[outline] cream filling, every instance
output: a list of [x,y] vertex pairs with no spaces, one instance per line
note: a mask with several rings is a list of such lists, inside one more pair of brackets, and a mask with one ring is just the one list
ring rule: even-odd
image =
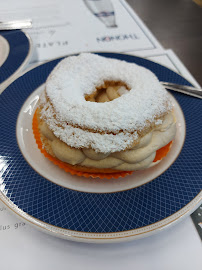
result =
[[157,150],[169,143],[175,137],[176,129],[175,121],[172,113],[168,113],[165,117],[161,125],[158,126],[151,132],[142,137],[137,145],[129,149],[123,151],[112,153],[98,153],[91,149],[79,149],[73,148],[56,138],[52,131],[48,127],[48,126],[44,121],[39,127],[41,132],[49,141],[53,152],[56,157],[62,161],[66,162],[72,165],[79,165],[87,167],[96,168],[112,168],[118,170],[128,171],[135,170],[141,170],[152,166]]
[[81,150],[74,148],[72,148],[67,145],[63,142],[57,139],[55,140],[53,140],[51,144],[53,152],[57,158],[64,162],[74,165],[79,164],[85,160],[85,156]]
[[156,155],[156,152],[153,152],[152,154],[145,159],[139,162],[133,164],[125,163],[122,164],[118,166],[113,168],[113,169],[126,171],[141,170],[142,170],[149,167],[152,163]]
[[175,134],[175,124],[172,124],[168,130],[162,132],[160,131],[154,131],[152,137],[151,142],[150,140],[149,144],[144,147],[133,150],[129,150],[116,153],[113,153],[111,156],[118,158],[122,160],[127,163],[132,164],[138,163],[144,160],[153,153],[157,151],[159,149],[164,146],[171,141]]
[[93,97],[87,101],[106,102],[108,102],[118,98],[122,95],[128,93],[129,91],[123,86],[109,86],[108,88],[107,86],[106,92],[103,92],[97,95],[96,100],[95,99],[94,97]]

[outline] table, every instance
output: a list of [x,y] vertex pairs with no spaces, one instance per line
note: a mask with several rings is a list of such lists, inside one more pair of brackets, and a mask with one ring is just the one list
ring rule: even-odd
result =
[[[189,216],[177,224],[147,238],[141,239],[134,241],[116,244],[105,244],[101,245],[93,244],[77,243],[60,239],[41,232],[30,226],[10,213],[3,205],[0,205],[0,231],[1,241],[0,254],[3,259],[0,264],[0,268],[8,270],[13,269],[19,270],[28,269],[54,269],[57,267],[63,269],[114,269],[181,269],[187,270],[192,268],[197,270],[201,268],[200,258],[201,250],[201,244],[199,236]],[[202,46],[202,30],[200,26],[202,11],[196,4],[191,1],[186,0],[182,1],[146,0],[142,1],[138,0],[128,0],[129,3],[161,43],[165,49],[172,48],[202,86],[202,79],[200,75],[202,64],[200,60],[202,55],[201,44]],[[162,54],[162,50],[156,55],[147,55],[149,59],[159,62],[166,59],[166,55],[172,56],[173,53],[169,51]],[[92,16],[90,17],[101,28],[101,23]],[[70,4],[70,0],[66,1]]]
[[202,8],[190,0],[182,0],[184,1],[176,0],[143,0],[127,0],[127,1],[140,17],[152,32],[155,36],[165,48],[172,48],[192,74],[201,86],[202,84],[202,78],[201,74],[202,70]]

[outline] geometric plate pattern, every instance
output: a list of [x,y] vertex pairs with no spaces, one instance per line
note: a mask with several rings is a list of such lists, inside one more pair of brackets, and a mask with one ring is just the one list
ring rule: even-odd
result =
[[[20,110],[24,102],[33,91],[46,81],[46,78],[54,67],[62,58],[48,62],[39,66],[26,73],[9,86],[2,94],[0,98],[0,189],[2,193],[16,205],[19,209],[43,222],[66,229],[75,231],[97,233],[104,233],[121,232],[129,230],[136,229],[152,224],[166,218],[175,213],[185,206],[198,195],[202,187],[202,120],[201,116],[202,108],[202,101],[196,98],[178,93],[172,93],[180,105],[185,116],[186,122],[186,137],[184,146],[178,158],[171,167],[156,179],[146,184],[134,189],[115,193],[89,193],[74,191],[57,185],[45,179],[30,167],[23,157],[16,141],[16,121]],[[182,77],[174,72],[158,64],[148,60],[133,56],[111,53],[98,53],[106,57],[114,58],[136,63],[149,69],[155,73],[160,81],[165,81],[187,85],[191,84]]]
[[26,58],[29,52],[30,48],[30,43],[28,37],[22,31],[18,30],[14,30],[10,31],[1,31],[0,35],[4,37],[7,41],[9,44],[9,54],[6,60],[0,68],[0,84],[4,82],[7,79],[22,65]]

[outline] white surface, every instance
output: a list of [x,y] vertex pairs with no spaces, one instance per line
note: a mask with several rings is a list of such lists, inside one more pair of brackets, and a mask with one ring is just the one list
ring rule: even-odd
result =
[[150,237],[130,242],[115,244],[87,244],[68,241],[56,238],[40,232],[23,223],[12,215],[0,204],[0,233],[1,245],[0,249],[1,259],[0,268],[5,270],[16,269],[23,270],[27,269],[31,270],[40,269],[48,270],[57,269],[84,269],[89,270],[94,269],[98,270],[109,269],[139,269],[144,270],[149,269],[162,270],[180,270],[178,269],[188,270],[192,269],[197,270],[201,269],[201,253],[202,251],[201,242],[190,217],[187,218],[178,224],[168,229]]

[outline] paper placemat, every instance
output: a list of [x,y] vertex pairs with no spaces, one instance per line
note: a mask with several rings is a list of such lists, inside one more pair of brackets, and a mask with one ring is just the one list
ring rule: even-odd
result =
[[[147,58],[168,67],[182,75],[198,88],[200,86],[172,50],[164,50],[160,44],[134,11],[130,7],[125,0],[99,0],[95,1],[89,0],[74,1],[70,0],[61,0],[27,1],[8,0],[1,3],[0,20],[19,19],[26,18],[33,18],[33,28],[25,31],[33,38],[34,51],[31,63],[35,63],[74,53],[86,51],[107,51],[127,53]],[[14,269],[18,270],[29,269],[53,269],[57,268],[78,269],[101,269],[105,268],[124,269],[195,269],[201,269],[200,256],[202,251],[200,238],[190,217],[171,227],[153,236],[127,243],[104,245],[76,243],[56,238],[40,232],[15,216],[0,201],[0,231],[1,241],[0,254],[3,259],[0,265],[2,269]],[[92,5],[99,2],[100,6]],[[106,6],[103,12],[102,5]]]

